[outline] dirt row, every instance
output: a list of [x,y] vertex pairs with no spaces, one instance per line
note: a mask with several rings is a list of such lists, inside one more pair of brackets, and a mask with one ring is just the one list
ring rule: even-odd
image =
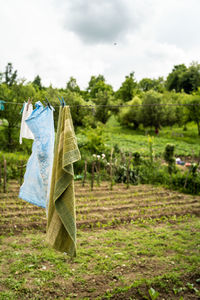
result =
[[[163,188],[147,185],[131,186],[128,190],[124,184],[115,185],[111,191],[108,182],[103,182],[101,187],[96,187],[92,192],[88,183],[83,188],[80,182],[75,184],[76,198],[77,222],[77,227],[83,229],[114,227],[124,223],[128,223],[140,219],[156,218],[157,219],[165,217],[178,216],[189,214],[200,215],[200,196],[195,196],[187,195],[171,191]],[[1,215],[0,226],[0,235],[8,232],[17,234],[25,230],[40,230],[45,231],[46,227],[46,215],[45,210],[30,204],[18,198],[19,184],[15,182],[10,182],[8,194],[0,193],[0,211]]]

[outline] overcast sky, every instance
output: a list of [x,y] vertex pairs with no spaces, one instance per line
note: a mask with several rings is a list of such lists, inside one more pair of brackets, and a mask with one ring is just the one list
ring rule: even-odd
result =
[[172,69],[175,64],[184,63],[188,66],[192,61],[200,61],[200,0],[74,0],[0,0],[0,71],[4,71],[6,64],[10,61],[18,72],[19,76],[31,81],[39,74],[44,85],[51,84],[55,87],[64,87],[71,76],[75,77],[79,85],[82,89],[86,88],[89,80],[92,75],[104,74],[107,82],[117,89],[127,75],[134,70],[137,81],[145,77],[156,78],[160,76],[166,76]]

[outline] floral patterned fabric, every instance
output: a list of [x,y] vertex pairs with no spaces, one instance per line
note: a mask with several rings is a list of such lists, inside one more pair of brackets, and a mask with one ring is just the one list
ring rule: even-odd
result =
[[48,211],[48,207],[50,188],[51,178],[53,161],[54,149],[54,131],[53,110],[48,107],[43,107],[39,100],[36,104],[36,109],[32,113],[26,121],[28,127],[34,135],[34,141],[32,147],[32,153],[28,161],[26,171],[24,177],[24,182],[20,188],[19,197],[20,198],[31,203],[40,207],[46,208]]

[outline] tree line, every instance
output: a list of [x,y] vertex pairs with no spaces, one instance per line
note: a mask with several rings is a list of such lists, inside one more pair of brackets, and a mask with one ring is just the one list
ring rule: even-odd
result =
[[[192,120],[197,124],[198,134],[200,136],[200,64],[196,62],[192,62],[188,68],[183,64],[174,66],[172,70],[168,75],[166,79],[160,77],[156,79],[144,78],[138,82],[136,81],[134,71],[127,75],[118,90],[114,91],[112,85],[108,84],[104,76],[100,74],[97,76],[91,76],[86,89],[82,91],[75,78],[71,77],[64,88],[53,88],[51,85],[47,87],[43,86],[41,78],[38,74],[32,82],[28,82],[24,79],[18,78],[17,70],[14,70],[12,63],[8,63],[4,71],[0,72],[0,101],[5,101],[4,105],[5,109],[0,109],[0,120],[1,124],[0,137],[0,148],[12,150],[18,147],[17,140],[21,118],[20,110],[21,111],[22,106],[15,103],[22,103],[30,97],[35,102],[39,100],[44,101],[46,96],[54,107],[59,105],[58,97],[63,97],[68,105],[70,105],[73,119],[75,127],[81,126],[86,128],[89,127],[95,128],[100,122],[105,124],[111,115],[114,113],[121,124],[136,129],[141,124],[145,127],[151,126],[157,130],[163,126],[177,124],[182,127]],[[56,107],[55,114],[55,125],[58,115],[58,110]],[[91,109],[81,107],[91,105]],[[5,104],[12,101],[13,105]]]

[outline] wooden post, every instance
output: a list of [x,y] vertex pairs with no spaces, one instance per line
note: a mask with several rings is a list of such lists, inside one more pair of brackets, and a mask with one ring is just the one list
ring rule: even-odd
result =
[[130,184],[130,173],[129,175],[130,169],[131,155],[131,153],[129,153],[129,156],[127,160],[127,190],[129,188]]
[[85,160],[84,174],[83,180],[82,183],[82,187],[84,187],[86,179],[87,173],[87,160]]
[[23,177],[23,161],[21,161],[20,170],[20,187],[22,185]]
[[2,183],[2,170],[1,161],[0,163],[0,187]]
[[91,189],[93,192],[94,180],[94,173],[95,165],[95,161],[93,161],[92,164],[92,170],[91,183]]
[[6,193],[6,188],[7,174],[7,163],[5,159],[4,160],[4,179],[3,188],[3,192]]
[[100,162],[98,159],[97,164],[97,183],[99,187],[100,185]]
[[114,149],[112,147],[111,151],[110,164],[110,190],[114,189],[113,188],[113,173],[112,162],[112,158]]

